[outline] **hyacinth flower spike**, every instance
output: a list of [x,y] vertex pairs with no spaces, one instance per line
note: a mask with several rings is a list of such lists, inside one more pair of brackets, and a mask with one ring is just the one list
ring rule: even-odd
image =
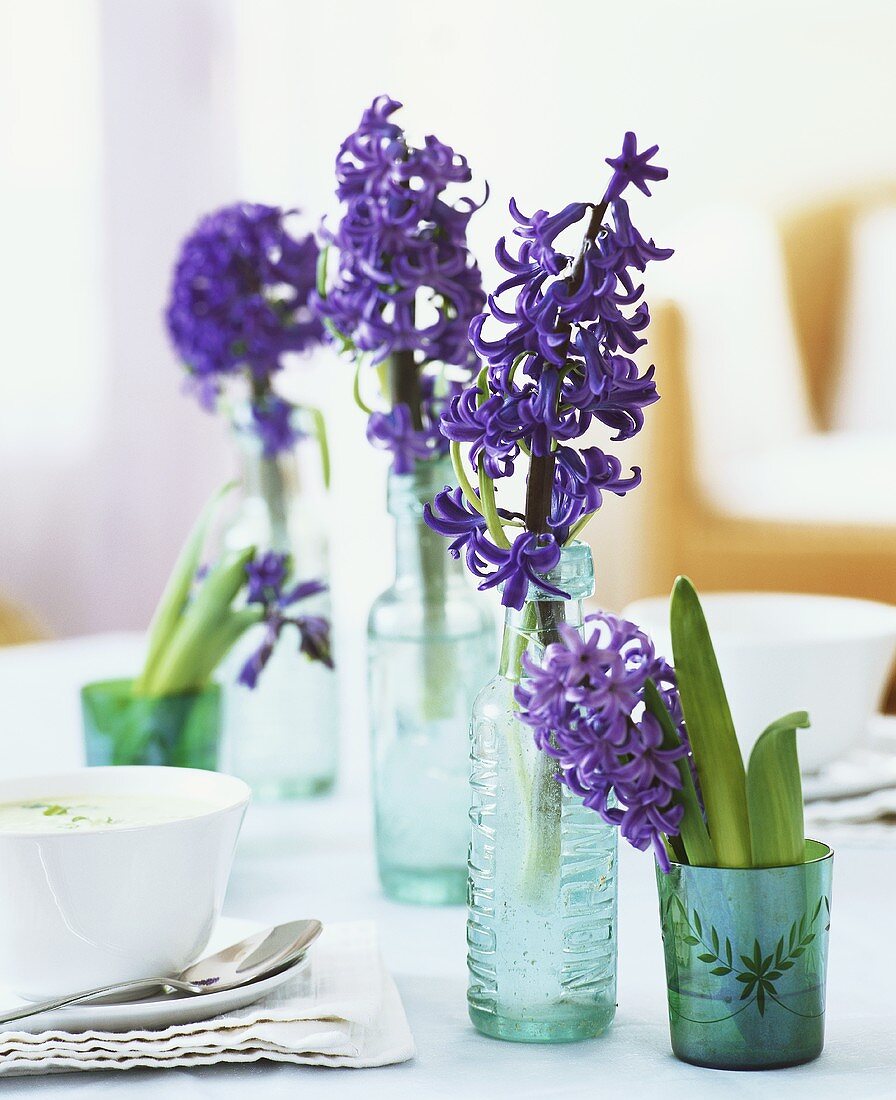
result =
[[[631,185],[649,194],[648,183],[666,178],[667,170],[653,163],[657,146],[638,153],[634,136],[627,133],[620,156],[607,159],[614,172],[599,204],[572,203],[554,216],[542,210],[527,218],[513,200],[510,208],[520,246],[515,257],[503,238],[495,249],[498,261],[509,276],[488,299],[488,309],[473,318],[469,331],[473,346],[486,365],[477,380],[452,399],[442,417],[442,433],[449,442],[457,480],[470,506],[484,516],[494,568],[479,579],[481,589],[503,585],[502,603],[519,608],[524,600],[534,551],[540,567],[553,568],[562,546],[573,541],[600,507],[605,493],[623,496],[641,482],[638,468],[624,474],[620,460],[596,446],[577,451],[571,444],[596,423],[611,429],[614,442],[629,439],[644,426],[644,409],[658,400],[652,366],[642,371],[629,356],[646,342],[642,334],[650,318],[631,272],[642,272],[650,261],[666,259],[672,252],[645,240],[634,228],[622,193]],[[502,480],[513,476],[522,460],[528,465],[523,533],[516,533],[517,520],[498,510],[495,493]],[[585,233],[575,257],[560,250],[557,237],[587,217]],[[452,554],[463,548],[442,524],[442,506],[449,501],[446,489],[427,512],[427,523],[452,539]],[[489,322],[504,330],[496,339],[485,333]]]
[[[469,221],[481,205],[459,191],[473,179],[467,159],[432,134],[416,145],[393,118],[403,105],[385,94],[378,96],[363,112],[358,128],[345,138],[336,157],[336,196],[341,205],[338,222],[324,222],[316,292],[310,299],[330,338],[354,365],[354,397],[367,416],[367,440],[390,456],[393,475],[425,477],[426,464],[446,456],[449,443],[440,430],[440,416],[479,366],[468,336],[470,322],[485,306],[481,272],[466,240]],[[447,589],[446,562],[437,538],[423,537],[419,543],[423,600],[429,635],[434,636],[444,629],[443,610]],[[427,659],[425,698],[432,717],[447,708],[451,675],[443,660]]]
[[[289,545],[286,486],[277,460],[307,436],[314,437],[319,447],[323,486],[329,486],[330,460],[324,421],[321,410],[309,405],[297,406],[278,392],[279,379],[289,360],[324,343],[324,325],[312,308],[319,251],[312,233],[294,235],[290,227],[297,210],[239,201],[204,216],[183,241],[174,270],[165,320],[169,336],[187,374],[186,387],[208,412],[220,408],[230,414],[239,429],[248,431],[260,444],[263,491],[270,513],[275,543],[282,549]],[[249,404],[245,423],[238,406]]]
[[[576,442],[594,425],[607,428],[613,442],[628,440],[644,426],[644,410],[658,399],[652,367],[641,369],[630,356],[646,342],[643,334],[649,320],[639,276],[649,263],[672,255],[636,232],[623,193],[631,187],[650,193],[648,184],[666,178],[667,170],[655,164],[656,146],[639,153],[635,136],[627,133],[620,156],[609,160],[612,175],[599,203],[572,202],[555,215],[541,209],[527,217],[514,199],[509,207],[519,245],[515,252],[501,238],[494,254],[507,275],[469,326],[471,342],[484,365],[476,381],[452,399],[442,417],[442,433],[448,439],[458,486],[437,495],[425,518],[432,528],[451,540],[449,550],[455,557],[463,554],[481,589],[500,587],[503,605],[523,611],[521,629],[504,642],[514,650],[507,658],[511,679],[525,678],[524,652],[536,637],[543,646],[560,639],[566,593],[544,579],[559,564],[563,547],[572,544],[609,494],[623,496],[640,484],[640,470],[625,471],[619,458],[598,446],[576,447]],[[512,746],[529,843],[524,878],[533,890],[549,888],[545,872],[556,866],[560,807],[551,799],[554,765],[545,753],[529,775],[518,746]],[[498,506],[501,489],[523,467],[526,479],[525,508],[521,516]],[[566,252],[559,237],[581,223],[585,232],[575,255]],[[468,513],[465,523],[458,523],[459,492]],[[528,600],[533,583],[542,591],[539,600]],[[556,807],[552,815],[541,812],[546,804]]]

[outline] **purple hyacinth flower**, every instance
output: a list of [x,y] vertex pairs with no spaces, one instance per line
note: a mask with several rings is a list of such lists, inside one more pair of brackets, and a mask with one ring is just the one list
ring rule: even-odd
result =
[[288,555],[272,551],[268,551],[262,555],[251,560],[246,565],[245,570],[248,578],[247,599],[249,603],[269,604],[279,602],[282,587],[288,575]]
[[560,546],[553,533],[539,534],[523,531],[514,541],[509,550],[499,552],[503,558],[498,567],[479,587],[485,590],[502,584],[501,603],[506,607],[521,609],[526,600],[531,585],[558,599],[569,599],[569,595],[545,580],[546,575],[557,566],[560,560]]
[[657,165],[650,165],[650,160],[658,153],[659,146],[655,145],[638,154],[636,135],[630,131],[625,134],[621,154],[615,158],[606,158],[606,163],[615,170],[604,196],[604,201],[609,202],[619,197],[628,185],[632,184],[649,197],[651,193],[647,185],[648,181],[660,181],[668,178],[668,170]]
[[[358,129],[344,140],[336,160],[337,194],[345,209],[336,229],[324,228],[325,241],[339,251],[334,280],[324,296],[315,298],[316,307],[336,332],[349,339],[357,351],[370,353],[375,364],[397,351],[418,351],[423,359],[472,369],[477,365],[466,336],[470,320],[485,305],[480,272],[466,244],[467,223],[479,205],[464,197],[448,202],[447,189],[472,180],[467,160],[436,138],[428,135],[422,147],[411,147],[400,127],[390,119],[402,104],[380,95],[363,114]],[[414,307],[419,298],[426,298],[435,308],[435,318],[421,324]]]
[[272,655],[278,639],[280,630],[280,623],[268,623],[262,644],[250,656],[243,665],[238,677],[238,683],[252,690],[256,688],[261,675]]
[[319,661],[332,669],[334,665],[331,653],[330,623],[320,616],[303,616],[292,620],[298,629],[300,638],[299,651],[306,655],[309,659]]
[[247,603],[262,605],[265,630],[261,643],[243,665],[237,681],[251,689],[255,688],[264,669],[271,657],[282,631],[289,625],[295,626],[299,634],[299,650],[311,659],[320,661],[328,667],[333,668],[330,640],[330,625],[322,616],[292,616],[286,613],[293,605],[324,592],[327,586],[318,580],[304,580],[286,588],[290,573],[290,555],[268,551],[246,564],[247,583]]
[[207,409],[213,407],[223,381],[244,371],[257,383],[269,384],[287,352],[303,351],[322,342],[324,334],[322,322],[310,308],[309,297],[315,285],[318,250],[312,234],[294,238],[285,226],[292,212],[261,204],[235,203],[204,217],[183,243],[174,271],[166,318],[170,337],[189,374],[189,387]]
[[[573,528],[600,508],[605,492],[623,495],[640,484],[639,470],[623,476],[621,462],[597,446],[577,453],[571,445],[596,423],[612,430],[614,441],[630,438],[643,428],[645,408],[658,399],[652,366],[641,370],[630,356],[646,343],[643,333],[650,319],[641,284],[632,276],[652,261],[666,259],[672,252],[644,239],[632,224],[628,206],[619,196],[630,183],[649,194],[648,182],[665,178],[667,170],[652,163],[657,147],[639,153],[634,135],[626,134],[621,156],[610,161],[614,171],[604,204],[571,203],[555,214],[540,209],[529,218],[512,199],[510,211],[520,243],[515,256],[502,237],[494,253],[506,276],[469,325],[469,341],[487,370],[451,401],[442,418],[442,431],[453,442],[468,445],[472,467],[493,481],[512,475],[521,454],[541,461],[532,511],[527,502],[527,537],[518,536],[511,549],[495,545],[481,521],[466,515],[462,535],[455,520],[442,524],[437,513],[426,516],[436,530],[444,526],[456,553],[464,549],[469,567],[487,587],[504,582],[504,603],[517,607],[532,579],[534,551],[558,553]],[[587,217],[588,229],[575,259],[559,243],[560,234]],[[550,543],[532,534],[544,528],[545,516]],[[598,225],[597,212],[611,214],[610,224]],[[458,497],[456,508],[467,507]]]
[[393,457],[393,471],[397,474],[408,474],[413,472],[417,460],[431,458],[433,451],[429,434],[414,429],[411,420],[410,410],[407,405],[398,404],[389,413],[375,412],[369,416],[367,428],[367,438],[373,445],[389,451]]
[[685,730],[680,726],[680,744],[664,748],[664,732],[655,718],[643,708],[646,679],[652,679],[670,705],[670,712],[680,714],[672,669],[657,655],[649,638],[633,624],[606,613],[588,617],[585,638],[569,626],[560,628],[560,641],[548,646],[541,661],[524,660],[524,675],[515,692],[521,719],[532,727],[537,745],[559,761],[558,779],[583,798],[585,805],[599,813],[606,822],[618,826],[624,838],[641,850],[652,848],[662,870],[669,869],[664,837],[677,836],[684,810],[678,797],[682,784],[677,761],[690,756]]
[[256,434],[262,445],[264,457],[271,458],[283,452],[291,450],[301,435],[294,423],[295,407],[288,401],[270,392],[263,399],[253,402],[251,406],[251,415]]

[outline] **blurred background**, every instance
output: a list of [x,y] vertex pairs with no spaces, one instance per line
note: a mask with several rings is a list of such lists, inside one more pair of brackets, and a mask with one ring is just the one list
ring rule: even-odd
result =
[[[0,597],[19,606],[37,630],[57,636],[145,626],[178,546],[200,503],[235,467],[226,429],[182,393],[182,373],[164,335],[162,315],[177,244],[203,212],[239,198],[301,207],[311,225],[333,210],[333,160],[340,142],[375,95],[384,91],[406,104],[400,121],[416,137],[432,132],[467,156],[477,182],[489,181],[492,197],[470,226],[487,287],[495,283],[494,241],[509,228],[506,202],[513,193],[524,211],[597,197],[626,128],[659,147],[671,177],[638,212],[638,225],[678,255],[649,274],[648,296],[657,319],[649,350],[665,399],[629,455],[645,469],[645,488],[623,501],[612,499],[592,525],[600,603],[610,608],[668,589],[675,572],[685,568],[703,588],[762,588],[828,592],[896,601],[896,379],[896,145],[888,121],[896,95],[896,8],[887,0],[754,0],[750,5],[698,0],[646,0],[632,6],[580,0],[412,4],[398,0],[309,4],[285,0],[0,0],[0,303],[4,333],[0,386]],[[351,402],[351,368],[324,350],[296,371],[295,393],[325,408],[334,444],[334,594],[344,659],[360,668],[363,622],[370,599],[389,581],[391,545],[383,503],[386,460],[365,443],[363,416]]]

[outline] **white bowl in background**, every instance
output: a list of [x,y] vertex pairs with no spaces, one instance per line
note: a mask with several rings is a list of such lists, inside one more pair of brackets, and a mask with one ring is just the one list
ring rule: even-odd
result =
[[178,973],[202,952],[220,913],[238,835],[251,792],[245,783],[231,776],[185,768],[140,766],[84,768],[69,772],[0,781],[0,803],[88,795],[154,795],[196,799],[208,805],[198,815],[157,823],[86,832],[0,832],[0,982],[25,998],[34,1000],[127,980]]
[[[803,771],[811,772],[845,753],[864,736],[870,718],[879,705],[896,650],[896,607],[887,604],[832,596],[752,592],[700,594],[745,761],[756,740],[770,722],[794,710],[808,710],[812,727],[798,733],[798,750]],[[668,596],[634,601],[623,612],[623,616],[641,626],[654,640],[657,652],[672,660]]]

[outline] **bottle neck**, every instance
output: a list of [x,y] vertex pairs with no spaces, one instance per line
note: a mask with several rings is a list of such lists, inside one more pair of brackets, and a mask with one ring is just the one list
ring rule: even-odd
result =
[[564,624],[582,633],[584,621],[584,600],[594,593],[594,572],[590,548],[579,542],[563,548],[558,565],[543,578],[544,584],[565,594],[560,597],[535,583],[530,583],[526,600],[521,609],[506,608],[500,667],[500,675],[517,682],[523,674],[522,659],[524,654],[534,661],[540,661],[547,646],[562,640],[561,628]]
[[462,565],[448,554],[448,541],[441,535],[429,528],[424,519],[424,506],[432,501],[436,493],[450,483],[452,475],[450,460],[439,458],[418,464],[413,473],[405,475],[390,474],[388,484],[388,507],[395,524],[395,580],[397,585],[412,586],[429,595],[436,595],[445,582],[461,576]]
[[561,640],[560,625],[565,624],[582,633],[584,621],[584,608],[582,599],[536,599],[527,601],[520,610],[506,608],[499,670],[499,674],[514,681],[520,680],[522,655],[527,654],[531,660],[540,660],[547,646]]
[[284,451],[269,457],[264,454],[262,443],[250,425],[238,420],[233,424],[233,436],[237,450],[240,482],[244,499],[248,505],[263,511],[267,515],[270,529],[269,534],[271,548],[287,552],[290,547],[290,517],[300,486],[298,462],[294,451]]

